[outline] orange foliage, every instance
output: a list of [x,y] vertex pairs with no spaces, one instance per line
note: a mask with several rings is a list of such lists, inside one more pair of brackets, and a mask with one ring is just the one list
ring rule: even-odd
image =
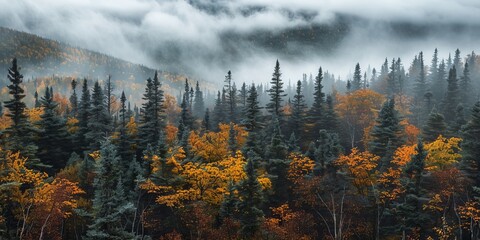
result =
[[272,209],[272,217],[266,218],[264,223],[264,227],[268,233],[268,235],[273,235],[268,239],[285,239],[283,240],[295,239],[302,240],[315,239],[315,231],[313,231],[315,223],[314,222],[313,216],[302,211],[293,211],[289,208],[288,204],[284,204],[280,206]]
[[165,129],[167,142],[168,145],[173,145],[177,137],[178,128],[171,124],[167,124]]
[[26,108],[25,111],[26,115],[27,115],[29,120],[31,123],[35,123],[41,120],[41,117],[40,117],[43,113],[44,112],[42,107],[38,107],[40,108]]
[[349,155],[342,155],[334,162],[338,166],[352,178],[352,183],[357,189],[360,194],[366,195],[368,187],[375,183],[378,172],[375,170],[378,164],[380,157],[374,155],[367,151],[363,152],[359,152],[358,148],[353,148]]
[[290,165],[288,171],[288,179],[293,183],[296,185],[307,175],[312,173],[315,165],[315,162],[309,158],[301,155],[291,154],[289,158],[291,159]]

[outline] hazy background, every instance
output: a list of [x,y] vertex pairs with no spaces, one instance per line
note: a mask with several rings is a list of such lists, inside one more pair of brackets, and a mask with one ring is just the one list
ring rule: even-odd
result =
[[407,69],[415,53],[425,51],[425,63],[429,64],[434,48],[439,48],[440,57],[446,57],[457,48],[461,48],[463,56],[474,50],[479,50],[480,28],[480,0],[370,0],[366,1],[350,0],[266,0],[262,1],[244,0],[193,0],[187,1],[121,0],[0,0],[0,25],[57,40],[73,45],[101,52],[133,62],[159,69],[194,75],[210,81],[223,81],[226,72],[231,69],[236,82],[269,81],[275,62],[279,58],[285,81],[299,79],[302,73],[314,73],[319,66],[344,78],[350,76],[356,62],[360,62],[363,71],[370,65],[378,68],[385,58],[401,57]]

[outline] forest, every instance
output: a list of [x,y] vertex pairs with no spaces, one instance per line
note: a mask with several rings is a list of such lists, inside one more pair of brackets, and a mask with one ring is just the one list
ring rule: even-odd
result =
[[229,70],[211,102],[199,82],[185,79],[182,93],[166,91],[158,71],[146,80],[141,90],[141,99],[127,99],[126,92],[133,89],[117,89],[110,79],[70,78],[67,96],[48,84],[35,85],[34,99],[28,99],[21,68],[22,62],[12,57],[8,69],[2,69],[8,85],[1,97],[7,100],[0,104],[0,239],[334,239],[478,239],[480,235],[480,59],[474,52],[464,55],[458,49],[446,59],[441,59],[436,48],[430,62],[420,51],[408,64],[399,58],[385,59],[379,69],[352,65],[352,79],[340,80],[320,67],[311,75],[303,74],[301,80],[287,86],[283,78],[279,60],[272,64],[272,74],[268,84],[240,82]]

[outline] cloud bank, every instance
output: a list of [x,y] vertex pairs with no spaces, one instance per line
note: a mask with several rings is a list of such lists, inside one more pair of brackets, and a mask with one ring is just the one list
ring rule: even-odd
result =
[[210,81],[221,81],[228,70],[232,70],[236,80],[249,82],[268,81],[276,59],[280,60],[285,79],[295,81],[304,73],[315,72],[319,66],[346,78],[356,62],[374,67],[380,65],[385,57],[402,57],[407,64],[415,54],[422,50],[426,51],[427,58],[436,46],[444,58],[458,47],[464,51],[479,50],[475,42],[480,35],[480,2],[475,0],[389,0],[370,0],[366,1],[350,0],[305,0],[301,1],[275,0],[256,1],[252,0],[192,0],[188,1],[160,0],[81,0],[22,0],[16,1],[0,0],[0,25],[54,39],[73,45],[105,53],[130,61],[143,64],[153,68],[191,74]]

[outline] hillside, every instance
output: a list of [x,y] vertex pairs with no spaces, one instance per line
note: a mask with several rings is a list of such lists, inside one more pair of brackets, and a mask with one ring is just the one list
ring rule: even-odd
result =
[[[69,94],[70,87],[69,84],[72,78],[85,78],[103,81],[110,74],[117,90],[125,89],[130,99],[141,99],[146,78],[153,77],[154,70],[145,66],[126,61],[100,53],[67,45],[67,44],[52,40],[47,39],[31,34],[2,27],[0,27],[0,70],[4,73],[0,75],[0,87],[3,88],[8,84],[6,76],[7,70],[10,66],[12,57],[16,57],[21,67],[21,72],[24,76],[24,80],[28,95],[27,99],[31,98],[36,90],[42,92],[45,85],[53,86],[56,90],[63,94]],[[166,92],[176,96],[182,88],[184,80],[187,76],[180,74],[167,72],[159,70],[159,74]],[[4,100],[5,94],[2,95],[0,100]]]

